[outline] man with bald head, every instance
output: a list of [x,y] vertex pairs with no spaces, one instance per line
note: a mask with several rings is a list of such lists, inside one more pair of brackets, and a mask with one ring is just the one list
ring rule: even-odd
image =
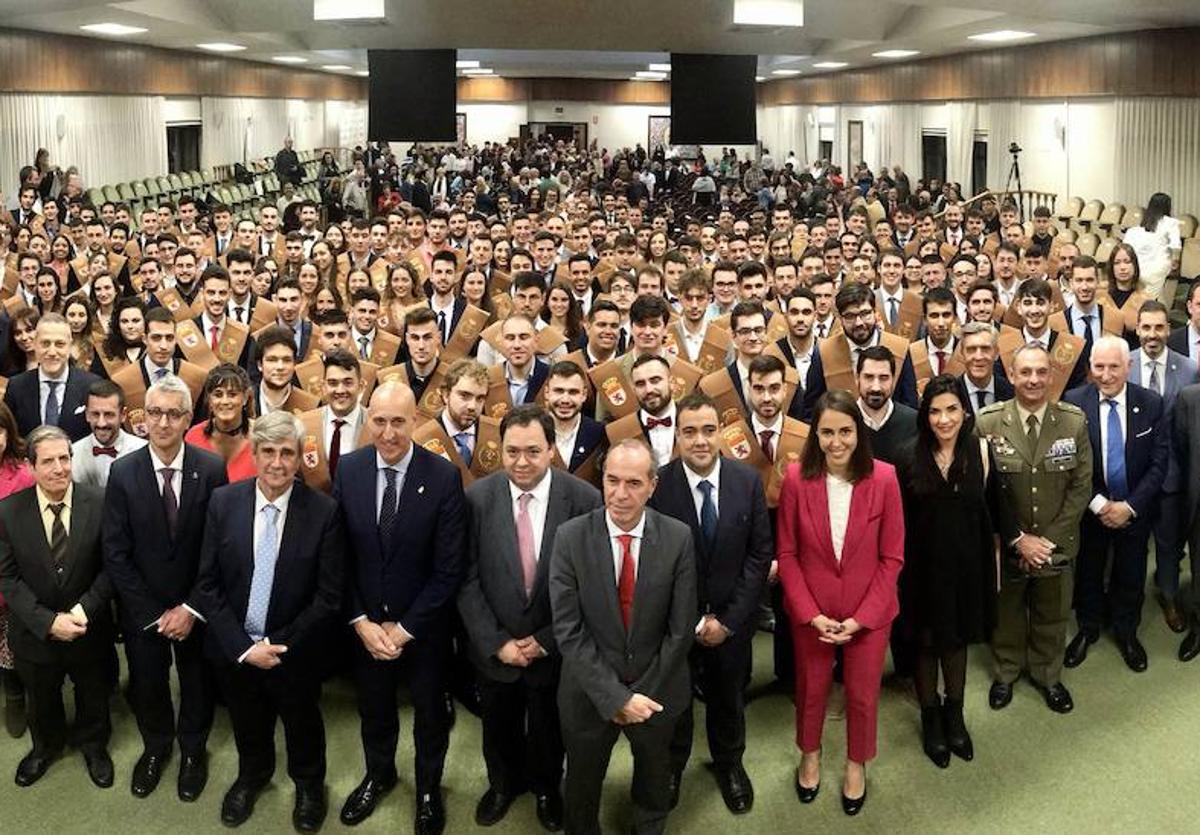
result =
[[465,527],[463,487],[457,466],[411,442],[416,404],[412,390],[401,383],[388,382],[375,390],[368,406],[367,429],[372,443],[340,458],[332,491],[340,506],[348,542],[347,615],[360,641],[354,658],[367,775],[345,802],[340,818],[345,825],[355,825],[370,816],[381,798],[397,784],[395,756],[399,732],[396,692],[401,677],[408,681],[414,708],[416,814],[414,828],[417,835],[436,835],[446,828],[441,783],[450,727],[442,705],[449,640],[448,621],[464,571]]

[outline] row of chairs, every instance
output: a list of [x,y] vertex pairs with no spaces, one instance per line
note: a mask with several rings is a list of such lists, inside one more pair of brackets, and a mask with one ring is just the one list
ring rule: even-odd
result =
[[[1062,227],[1076,231],[1080,235],[1091,233],[1102,239],[1109,237],[1120,239],[1128,228],[1142,224],[1144,209],[1139,206],[1126,206],[1120,202],[1104,203],[1096,199],[1085,201],[1079,197],[1072,197],[1058,214],[1058,219]],[[1194,214],[1177,215],[1181,225],[1181,236],[1185,239],[1200,237],[1200,224]]]

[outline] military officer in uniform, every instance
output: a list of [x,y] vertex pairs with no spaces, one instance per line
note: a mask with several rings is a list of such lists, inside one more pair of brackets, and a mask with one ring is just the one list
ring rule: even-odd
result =
[[1033,682],[1052,711],[1066,713],[1073,709],[1072,697],[1060,679],[1073,587],[1073,565],[1079,549],[1080,522],[1091,495],[1092,456],[1084,413],[1072,404],[1047,401],[1051,373],[1049,353],[1040,345],[1028,344],[1018,349],[1013,359],[1015,398],[983,408],[977,416],[977,432],[989,441],[996,482],[994,512],[1003,550],[996,625],[992,641],[994,680],[989,693],[989,706],[999,711],[1012,700],[1013,684],[1025,665]]

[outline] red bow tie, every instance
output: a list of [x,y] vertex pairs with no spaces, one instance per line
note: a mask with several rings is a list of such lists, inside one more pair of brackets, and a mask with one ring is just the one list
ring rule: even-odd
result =
[[117,457],[117,450],[111,446],[93,446],[92,451],[94,457],[102,455],[106,455],[113,458]]
[[668,428],[672,427],[673,421],[671,417],[660,418],[648,417],[646,423],[647,430],[651,430],[657,427],[664,427]]

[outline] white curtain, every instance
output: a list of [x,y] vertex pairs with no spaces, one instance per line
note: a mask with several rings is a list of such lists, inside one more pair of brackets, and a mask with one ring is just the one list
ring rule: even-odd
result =
[[759,115],[760,137],[763,143],[770,151],[777,164],[781,166],[793,150],[802,164],[808,165],[817,155],[818,143],[817,108],[805,105],[782,105],[762,108]]
[[876,133],[878,146],[877,155],[878,163],[877,174],[885,169],[898,165],[912,177],[918,176],[921,168],[921,108],[919,104],[899,103],[875,107],[877,123]]
[[[352,148],[357,145],[366,146],[366,128],[367,106],[366,101],[327,101],[325,105],[325,140],[321,144],[325,146]],[[471,127],[471,122],[468,118],[468,131]],[[494,136],[488,136],[487,140],[493,140]]]
[[6,195],[15,195],[20,167],[32,163],[37,149],[43,147],[50,151],[51,162],[65,170],[71,166],[78,167],[86,188],[120,183],[168,173],[166,132],[162,97],[84,96],[28,94],[5,94],[0,96],[0,185]]
[[973,145],[978,122],[978,103],[973,101],[947,102],[947,180],[961,184],[961,193],[965,196],[970,194],[972,179]]
[[987,152],[987,187],[993,190],[1000,191],[1005,187],[1013,159],[1007,150],[1012,141],[1022,141],[1019,135],[1021,128],[1021,102],[1017,100],[990,101],[987,105],[989,121]]
[[1115,103],[1114,129],[1115,147],[1115,198],[1127,205],[1144,206],[1151,194],[1161,191],[1172,195],[1174,213],[1200,213],[1200,151],[1196,142],[1200,136],[1200,99],[1164,98],[1118,98]]
[[[287,99],[273,99],[218,97],[202,97],[201,102],[202,134],[201,151],[201,167],[214,167],[272,155],[282,147],[284,138],[289,134],[289,109]],[[305,145],[297,141],[296,149],[306,149]]]

